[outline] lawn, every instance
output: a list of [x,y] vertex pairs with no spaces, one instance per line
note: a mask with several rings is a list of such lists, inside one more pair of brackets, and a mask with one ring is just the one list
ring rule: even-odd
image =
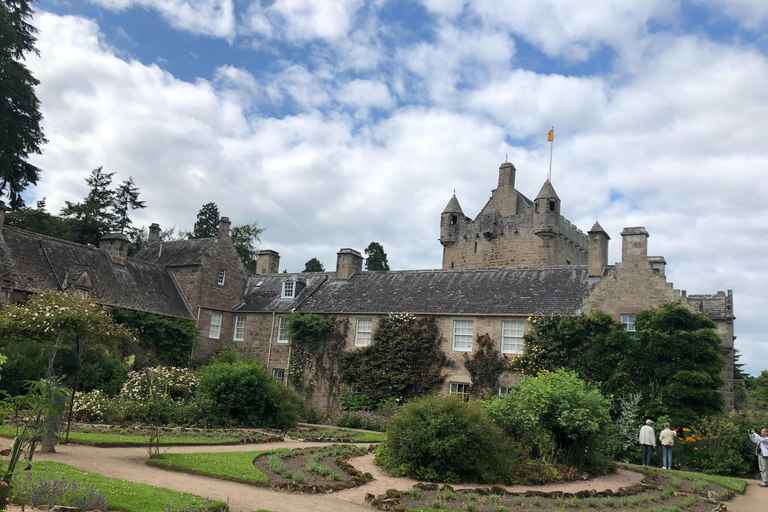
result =
[[[190,506],[197,511],[206,503],[206,498],[192,494],[139,483],[129,482],[81,470],[62,463],[42,461],[37,461],[32,466],[31,473],[33,477],[40,477],[55,476],[59,479],[81,482],[85,479],[106,494],[111,510],[118,510],[122,512],[167,512],[169,504],[175,510]],[[223,506],[223,502],[212,502],[218,506]]]
[[264,451],[213,453],[166,454],[159,458],[150,460],[149,464],[157,467],[185,471],[206,476],[211,476],[248,484],[267,485],[267,477],[253,466],[253,460],[259,455],[273,452],[276,450],[266,450]]
[[[140,446],[148,444],[149,436],[145,434],[116,434],[94,433],[79,433],[73,432],[69,434],[69,443],[103,447],[114,446]],[[206,445],[229,444],[239,444],[242,439],[226,436],[213,437],[195,436],[160,436],[160,445]],[[0,430],[0,436],[14,438],[16,434],[16,427],[9,425],[1,425]],[[62,432],[61,436],[62,442],[66,434]]]
[[624,463],[618,463],[619,466],[635,471],[646,471],[667,476],[673,475],[681,478],[705,480],[742,494],[746,488],[747,482],[743,479],[714,475],[710,475],[701,473],[672,470],[665,470],[661,468],[635,465]]

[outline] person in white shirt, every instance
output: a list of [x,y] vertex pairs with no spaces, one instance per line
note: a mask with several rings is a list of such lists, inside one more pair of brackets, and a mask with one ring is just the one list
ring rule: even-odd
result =
[[758,465],[761,475],[762,480],[761,487],[768,487],[768,429],[763,428],[759,437],[752,428],[749,431],[749,436],[752,441],[756,443],[756,454],[758,461]]
[[652,462],[653,451],[656,446],[656,439],[655,432],[652,426],[654,422],[647,418],[646,424],[641,427],[639,434],[639,442],[642,446],[642,465],[646,466],[650,466]]
[[659,435],[659,441],[662,446],[663,456],[663,469],[671,469],[672,459],[672,453],[675,439],[677,435],[676,431],[670,428],[670,424],[668,422],[664,424],[664,430]]

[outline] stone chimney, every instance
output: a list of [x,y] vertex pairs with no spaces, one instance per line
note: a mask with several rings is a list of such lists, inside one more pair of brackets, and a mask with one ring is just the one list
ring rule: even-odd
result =
[[512,163],[506,162],[499,167],[499,172],[498,187],[492,193],[493,206],[497,209],[502,217],[505,217],[517,214],[517,194],[515,187],[516,169]]
[[128,237],[121,233],[110,233],[103,236],[100,240],[99,249],[106,251],[109,255],[115,264],[124,265],[126,264],[129,241]]
[[344,280],[349,279],[354,273],[362,272],[363,264],[363,258],[361,253],[349,248],[342,248],[337,254],[337,265],[336,272],[338,278]]
[[231,223],[228,217],[221,217],[218,228],[217,239],[221,240],[229,236],[230,227]]
[[647,264],[647,238],[650,236],[644,227],[626,227],[622,232],[622,263],[640,266],[641,265]]
[[159,224],[155,223],[152,223],[149,228],[149,233],[147,243],[149,245],[160,241],[160,236],[161,230]]
[[608,263],[608,249],[610,237],[596,221],[592,228],[588,232],[589,245],[588,264],[588,275],[591,277],[601,277]]
[[278,252],[271,250],[260,250],[257,255],[256,274],[277,274],[279,271],[279,267],[280,257]]
[[651,257],[648,257],[648,262],[650,263],[653,273],[661,276],[665,277],[665,272],[666,262],[664,256],[655,256]]

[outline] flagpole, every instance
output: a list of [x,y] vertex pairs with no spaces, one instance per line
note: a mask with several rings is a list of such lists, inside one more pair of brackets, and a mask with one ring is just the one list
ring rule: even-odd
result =
[[[552,160],[554,138],[554,137],[553,135],[550,141],[551,142],[550,161],[548,176],[548,180],[551,181]],[[553,133],[553,126],[552,129],[550,133]]]

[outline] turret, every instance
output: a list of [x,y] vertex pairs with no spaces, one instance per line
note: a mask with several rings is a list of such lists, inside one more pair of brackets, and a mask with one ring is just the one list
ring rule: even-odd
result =
[[550,181],[546,180],[534,202],[534,233],[539,236],[544,237],[551,237],[558,234],[558,228],[560,213],[560,200],[555,191]]
[[440,239],[440,243],[444,246],[450,246],[458,241],[459,223],[464,221],[465,217],[457,199],[455,193],[441,214]]
[[610,237],[600,225],[597,221],[588,232],[589,243],[588,266],[588,275],[591,277],[601,277],[608,263],[608,244]]

